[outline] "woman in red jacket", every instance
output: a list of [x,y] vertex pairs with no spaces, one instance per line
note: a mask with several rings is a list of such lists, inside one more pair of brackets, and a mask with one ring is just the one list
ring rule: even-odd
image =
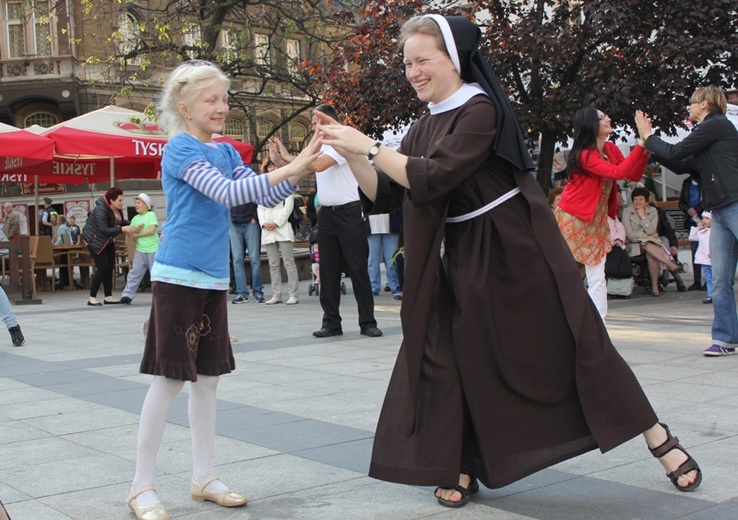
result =
[[569,181],[564,189],[560,202],[555,214],[560,229],[576,261],[585,266],[589,294],[604,321],[607,311],[607,293],[605,277],[605,260],[611,246],[607,217],[615,218],[617,209],[617,180],[627,179],[636,183],[642,178],[648,157],[643,138],[626,159],[615,144],[608,139],[612,131],[611,120],[607,115],[593,107],[579,109],[574,117],[574,140],[568,163]]

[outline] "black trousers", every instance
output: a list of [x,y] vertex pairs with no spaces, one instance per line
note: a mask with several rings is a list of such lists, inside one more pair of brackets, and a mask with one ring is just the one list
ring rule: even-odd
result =
[[113,273],[115,266],[115,245],[112,240],[98,255],[88,246],[90,252],[95,265],[95,272],[90,284],[90,297],[96,298],[101,284],[103,286],[104,296],[112,296],[112,287]]
[[368,234],[367,225],[360,206],[335,209],[327,205],[320,208],[318,220],[318,240],[320,255],[320,275],[321,279],[320,302],[324,312],[322,327],[337,330],[341,330],[341,318],[339,313],[342,266],[344,264],[352,281],[354,296],[357,302],[359,315],[359,326],[363,330],[377,325],[374,315],[374,303],[368,271]]

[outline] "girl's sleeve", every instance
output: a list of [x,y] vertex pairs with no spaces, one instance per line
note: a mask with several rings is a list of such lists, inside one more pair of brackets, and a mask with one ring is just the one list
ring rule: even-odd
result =
[[251,168],[242,165],[234,171],[234,179],[228,179],[213,165],[201,157],[189,163],[183,170],[181,176],[182,180],[208,197],[229,207],[233,207],[251,202],[255,202],[268,207],[273,207],[296,191],[296,187],[294,187],[287,181],[270,188],[267,175],[256,175]]

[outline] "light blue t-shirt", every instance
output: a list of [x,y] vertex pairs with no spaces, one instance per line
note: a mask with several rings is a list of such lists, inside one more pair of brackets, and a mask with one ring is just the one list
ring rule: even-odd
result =
[[163,225],[160,243],[155,258],[156,262],[183,269],[200,271],[217,278],[229,278],[229,236],[230,214],[226,205],[209,198],[182,179],[183,170],[196,160],[204,160],[216,167],[225,178],[232,179],[234,169],[243,165],[242,159],[230,144],[218,143],[214,146],[205,144],[189,134],[181,133],[172,138],[164,148],[162,163],[162,185],[167,202],[167,218]]

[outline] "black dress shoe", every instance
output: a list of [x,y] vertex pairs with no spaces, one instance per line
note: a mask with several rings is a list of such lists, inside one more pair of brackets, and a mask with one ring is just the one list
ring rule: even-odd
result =
[[319,330],[313,332],[313,337],[328,337],[342,335],[342,330],[338,329],[332,329],[323,327]]
[[698,283],[694,283],[688,287],[689,292],[690,291],[694,291],[699,290],[701,289],[701,285]]
[[370,328],[362,329],[361,331],[361,335],[364,335],[370,337],[379,337],[383,335],[382,331],[376,327],[368,327]]
[[119,304],[122,303],[118,300],[111,301],[105,300],[104,299],[104,304],[107,305]]
[[126,305],[130,305],[132,301],[131,298],[127,297],[123,296],[125,297],[121,297],[120,302],[122,304]]
[[103,304],[99,302],[95,303],[91,302],[88,300],[87,305],[90,306],[102,306]]

